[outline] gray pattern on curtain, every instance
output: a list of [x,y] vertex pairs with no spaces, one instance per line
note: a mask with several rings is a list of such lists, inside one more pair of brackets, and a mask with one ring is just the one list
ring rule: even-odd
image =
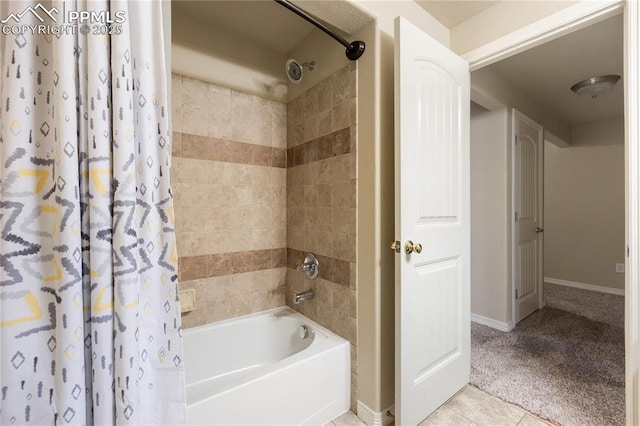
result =
[[[2,35],[0,90],[0,299],[1,363],[0,424],[184,424],[185,400],[180,316],[177,289],[177,260],[170,175],[171,161],[169,112],[160,2],[94,1],[65,1],[66,10],[124,11],[126,18],[121,35]],[[18,12],[34,3],[9,2],[10,12]],[[62,2],[52,2],[58,10],[63,10]]]

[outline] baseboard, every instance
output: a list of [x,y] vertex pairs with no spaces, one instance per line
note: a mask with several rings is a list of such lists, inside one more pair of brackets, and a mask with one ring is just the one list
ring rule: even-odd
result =
[[394,411],[394,405],[392,405],[386,409],[381,412],[377,412],[373,410],[361,401],[357,401],[357,416],[366,424],[370,426],[386,426],[394,422],[394,417],[386,414]]
[[514,324],[510,322],[509,323],[503,322],[498,321],[493,319],[472,313],[471,316],[471,321],[476,323],[490,327],[501,331],[508,332],[514,329]]
[[618,289],[607,287],[565,280],[547,277],[544,277],[544,282],[551,284],[553,284],[576,288],[593,291],[617,295],[624,296],[625,293],[623,289]]

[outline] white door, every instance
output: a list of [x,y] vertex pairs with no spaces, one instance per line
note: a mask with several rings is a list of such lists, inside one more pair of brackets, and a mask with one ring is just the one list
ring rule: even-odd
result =
[[[396,234],[400,251],[396,260],[396,424],[416,425],[468,383],[470,371],[470,181],[469,135],[470,81],[468,63],[401,17],[395,20],[395,82]],[[404,253],[409,241],[422,246],[420,252]]]
[[514,156],[513,187],[514,211],[514,263],[513,268],[514,274],[515,322],[519,322],[542,306],[543,264],[543,158],[544,140],[542,126],[515,109],[513,113]]

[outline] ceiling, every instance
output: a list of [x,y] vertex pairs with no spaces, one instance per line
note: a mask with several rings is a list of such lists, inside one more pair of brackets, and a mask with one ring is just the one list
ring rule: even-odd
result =
[[616,84],[611,92],[594,98],[578,96],[570,90],[571,86],[578,82],[591,77],[613,74],[623,75],[623,15],[618,15],[511,57],[492,65],[491,68],[507,80],[520,91],[548,110],[553,111],[558,118],[571,126],[624,116],[624,90],[623,78]]
[[415,2],[435,18],[448,28],[452,28],[491,7],[500,2],[500,0],[415,0]]
[[[259,0],[215,0],[211,1],[193,0],[172,0],[172,13],[186,15],[202,23],[228,32],[263,47],[285,54],[291,52],[315,27],[289,10],[273,1]],[[373,18],[348,2],[344,1],[319,0],[309,1],[293,0],[292,3],[298,3],[303,10],[325,21],[344,36],[354,33],[369,22]]]
[[172,13],[187,15],[203,23],[231,33],[266,48],[285,54],[289,53],[295,46],[311,32],[314,27],[301,18],[273,1],[204,1],[172,0]]
[[[622,80],[615,86],[612,92],[595,99],[579,97],[570,91],[570,87],[577,82],[590,77],[609,74],[623,74],[623,28],[622,15],[618,15],[492,65],[491,69],[504,78],[510,84],[548,110],[552,111],[569,126],[623,116],[623,84]],[[187,15],[201,22],[229,32],[268,49],[287,54],[313,30],[313,26],[274,1],[248,0],[206,1],[172,0],[172,13]],[[448,27],[453,27],[500,2],[492,0],[415,0],[419,5]],[[348,33],[354,32],[365,23],[367,18],[359,11],[349,9],[350,3],[343,1],[297,1],[307,11],[322,18]]]

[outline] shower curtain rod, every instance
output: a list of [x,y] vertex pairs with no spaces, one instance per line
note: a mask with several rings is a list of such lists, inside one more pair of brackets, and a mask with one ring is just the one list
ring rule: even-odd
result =
[[363,41],[357,40],[350,43],[335,32],[317,18],[292,3],[288,0],[273,0],[309,22],[336,40],[346,48],[345,52],[348,59],[352,60],[356,60],[360,58],[364,52],[365,48],[365,44]]

